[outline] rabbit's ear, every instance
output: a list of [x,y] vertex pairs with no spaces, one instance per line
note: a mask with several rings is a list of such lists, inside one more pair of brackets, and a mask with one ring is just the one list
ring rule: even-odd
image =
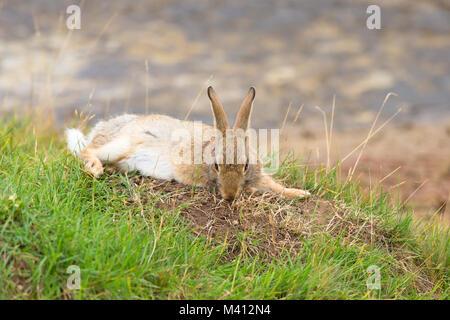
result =
[[207,90],[208,96],[211,102],[212,110],[213,110],[215,127],[221,131],[224,132],[229,128],[229,126],[225,112],[215,93],[214,89],[210,86],[209,86]]
[[256,94],[255,89],[251,86],[248,93],[241,106],[237,116],[235,124],[234,129],[243,129],[244,131],[248,129],[249,125],[251,112],[252,108],[252,104]]

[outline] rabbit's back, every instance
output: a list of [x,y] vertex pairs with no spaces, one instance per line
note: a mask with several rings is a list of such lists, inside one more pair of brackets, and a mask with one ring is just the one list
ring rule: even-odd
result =
[[121,130],[127,125],[139,117],[136,115],[125,114],[112,118],[113,119],[99,121],[93,128],[90,132],[87,137],[87,143],[89,144],[93,143],[96,145],[100,145],[104,144],[108,142],[118,135]]
[[120,137],[126,136],[129,137],[133,140],[139,140],[151,138],[168,141],[173,131],[184,126],[183,121],[167,116],[155,114],[141,116],[130,114],[124,114],[108,120],[102,120],[96,124],[87,137],[87,143],[99,146],[106,144]]

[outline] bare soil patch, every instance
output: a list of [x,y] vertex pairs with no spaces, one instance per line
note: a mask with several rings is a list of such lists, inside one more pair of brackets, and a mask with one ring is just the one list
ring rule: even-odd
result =
[[151,204],[160,209],[167,210],[179,210],[183,219],[192,229],[195,234],[205,237],[212,243],[218,244],[223,243],[227,244],[226,259],[235,259],[238,255],[251,256],[258,256],[269,259],[278,258],[285,253],[296,255],[300,252],[305,240],[314,238],[317,233],[326,233],[330,235],[344,235],[344,239],[350,243],[372,243],[376,242],[382,245],[388,245],[384,233],[378,226],[376,222],[362,217],[357,219],[350,217],[350,212],[334,201],[313,197],[306,200],[288,200],[274,194],[245,194],[231,203],[203,188],[194,188],[179,183],[145,178],[137,175],[130,177],[132,185],[139,194],[130,195],[130,203]]

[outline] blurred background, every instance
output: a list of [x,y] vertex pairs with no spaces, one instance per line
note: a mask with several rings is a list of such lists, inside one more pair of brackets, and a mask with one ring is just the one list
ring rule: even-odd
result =
[[[284,152],[292,151],[311,166],[331,166],[338,160],[345,159],[341,168],[344,178],[349,174],[368,190],[381,181],[385,191],[389,190],[415,208],[418,216],[435,217],[450,223],[450,167],[450,2],[446,0],[396,0],[391,1],[327,0],[303,1],[295,0],[183,0],[128,1],[110,0],[82,1],[32,0],[0,0],[0,114],[32,108],[41,110],[54,120],[57,127],[64,127],[76,111],[96,115],[92,121],[126,112],[143,113],[160,113],[212,123],[210,107],[205,92],[208,85],[214,86],[232,121],[249,87],[254,86],[257,92],[252,121],[254,128],[282,128],[281,145]],[[381,30],[368,30],[366,8],[373,3],[381,7]],[[68,30],[66,8],[73,3],[81,7],[81,29]],[[372,126],[375,133],[363,147],[354,151],[368,136]],[[397,94],[389,96],[378,118],[377,114],[389,92]]]

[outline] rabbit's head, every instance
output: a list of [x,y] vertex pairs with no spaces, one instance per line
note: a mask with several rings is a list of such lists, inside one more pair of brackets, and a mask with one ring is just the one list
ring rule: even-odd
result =
[[[222,136],[222,150],[214,149],[215,162],[209,166],[208,174],[211,184],[217,187],[223,198],[230,201],[235,199],[242,192],[245,187],[250,185],[255,182],[260,173],[259,161],[256,157],[253,149],[249,144],[248,138],[245,134],[248,128],[253,101],[255,97],[255,89],[251,87],[239,110],[233,129],[230,129],[225,112],[215,93],[214,88],[208,87],[208,94],[211,104],[214,117],[215,128]],[[238,140],[243,138],[244,143],[239,148],[238,144]],[[258,161],[249,161],[254,159]]]

